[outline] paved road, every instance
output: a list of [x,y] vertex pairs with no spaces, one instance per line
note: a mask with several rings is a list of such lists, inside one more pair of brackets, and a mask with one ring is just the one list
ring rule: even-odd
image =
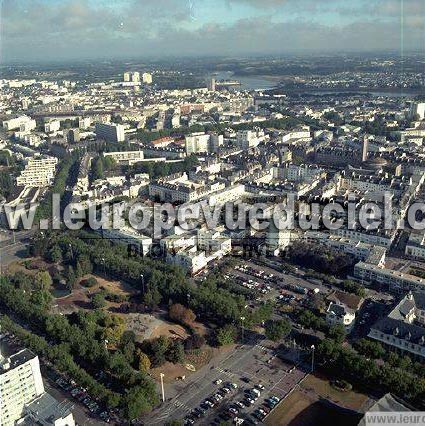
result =
[[10,232],[8,232],[6,237],[0,243],[0,268],[4,267],[13,262],[19,260],[26,256],[27,252],[27,239],[32,235],[33,231],[27,231],[15,232],[14,235]]

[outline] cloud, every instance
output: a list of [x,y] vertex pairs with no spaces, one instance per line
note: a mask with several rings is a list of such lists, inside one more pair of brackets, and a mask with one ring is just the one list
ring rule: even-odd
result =
[[[277,54],[286,52],[384,50],[400,48],[401,37],[400,18],[392,5],[400,0],[383,0],[351,2],[357,13],[352,12],[348,21],[344,20],[345,24],[317,18],[316,14],[281,15],[268,8],[263,14],[254,13],[238,19],[234,9],[235,20],[225,23],[213,18],[195,23],[191,22],[191,2],[181,0],[122,0],[118,1],[66,0],[59,2],[36,0],[4,0],[1,9],[1,60],[23,60],[38,61],[56,59],[174,55],[224,55]],[[419,13],[421,1],[416,0],[404,0],[406,13],[404,17],[404,49],[420,49],[423,43],[423,14]],[[261,0],[263,6],[268,5],[295,5],[293,0]],[[315,2],[337,13],[337,1]],[[259,4],[260,0],[223,0],[234,4],[243,2],[255,5]],[[214,7],[220,0],[198,0],[204,2],[203,6]],[[375,11],[377,6],[387,4],[385,12],[380,15]],[[305,5],[316,6],[309,0],[299,0]],[[369,3],[369,9],[364,8]]]

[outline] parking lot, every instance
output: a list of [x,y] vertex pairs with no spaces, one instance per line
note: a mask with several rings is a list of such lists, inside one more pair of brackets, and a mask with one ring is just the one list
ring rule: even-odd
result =
[[270,341],[255,340],[236,348],[215,365],[207,366],[204,371],[200,371],[196,379],[182,387],[177,394],[168,400],[149,420],[149,424],[163,424],[166,419],[185,419],[187,424],[209,425],[232,419],[237,423],[239,419],[254,424],[260,423],[272,408],[296,386],[307,373],[291,365],[283,362],[275,356],[275,350]]

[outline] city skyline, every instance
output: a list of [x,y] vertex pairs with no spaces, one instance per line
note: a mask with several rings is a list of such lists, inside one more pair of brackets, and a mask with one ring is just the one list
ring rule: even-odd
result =
[[2,0],[1,5],[1,59],[3,63],[17,61],[21,62],[102,58],[148,57],[165,56],[199,56],[272,55],[291,53],[397,51],[421,50],[425,29],[423,18],[425,14],[425,4],[418,0],[378,0],[370,2],[359,0],[348,3],[339,0],[321,1],[302,0],[297,2],[286,0],[219,0],[214,2],[210,0],[68,0],[61,2],[50,0],[40,0],[36,2]]

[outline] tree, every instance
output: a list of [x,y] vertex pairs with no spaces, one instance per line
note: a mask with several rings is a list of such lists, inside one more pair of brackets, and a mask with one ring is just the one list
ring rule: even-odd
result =
[[149,347],[151,355],[150,359],[152,363],[155,367],[162,365],[166,360],[166,354],[170,345],[169,339],[164,336],[160,336],[160,337],[149,342]]
[[58,263],[62,261],[62,252],[59,246],[59,245],[56,244],[49,250],[48,255],[48,256],[51,262]]
[[71,266],[73,265],[69,265],[66,270],[65,273],[65,277],[69,291],[71,292],[74,287],[76,283],[77,278],[73,267]]
[[185,358],[184,349],[183,345],[181,341],[176,339],[177,340],[172,341],[170,345],[166,354],[166,359],[171,362],[175,364],[179,363],[183,363],[183,362]]
[[342,343],[345,339],[346,335],[346,331],[344,326],[341,324],[336,324],[338,325],[334,325],[329,328],[328,336],[332,339],[339,343]]
[[143,352],[139,349],[137,351],[138,367],[139,371],[146,373],[150,370],[151,366],[151,362],[148,356]]
[[288,335],[291,329],[289,322],[285,320],[270,321],[271,320],[266,322],[265,329],[265,333],[267,338],[276,342],[280,340]]
[[132,420],[136,419],[145,413],[150,411],[152,407],[145,395],[146,391],[142,386],[138,386],[130,389],[124,398],[123,402],[125,415],[127,419]]
[[92,273],[93,269],[93,267],[92,262],[91,262],[89,257],[86,255],[79,254],[77,258],[77,264],[80,264],[82,271],[82,275],[88,274]]
[[200,349],[205,343],[205,339],[200,335],[195,333],[187,338],[185,341],[185,349],[187,350]]
[[[126,327],[125,320],[117,315],[108,315],[105,321],[107,325],[104,329],[103,334],[104,340],[107,340],[110,345],[116,345],[120,342]],[[101,308],[107,305],[102,294],[98,292],[93,298],[93,305],[97,304],[98,308],[95,307],[95,309]],[[99,301],[94,302],[94,298],[99,295]]]
[[185,325],[189,325],[193,323],[195,321],[196,317],[196,316],[192,310],[187,308],[180,304],[174,304],[170,306],[169,311],[169,315],[172,320],[181,323]]
[[48,291],[44,290],[36,290],[31,293],[30,301],[35,305],[40,306],[43,310],[47,310],[49,307],[53,298],[52,294]]
[[236,339],[237,333],[236,327],[232,325],[228,324],[223,327],[218,329],[216,335],[217,343],[221,346],[228,345],[234,343]]
[[146,305],[151,309],[155,309],[160,303],[162,298],[160,293],[157,287],[153,287],[155,288],[150,288],[143,296],[143,300]]
[[96,286],[98,282],[97,282],[96,278],[92,277],[89,277],[89,278],[82,281],[81,284],[83,286],[89,288]]
[[93,169],[93,179],[95,180],[104,178],[104,165],[102,160],[99,156],[94,162]]
[[84,274],[81,264],[78,261],[76,265],[75,274],[76,278],[81,278]]
[[357,351],[362,354],[370,358],[377,359],[381,359],[385,356],[386,352],[380,343],[367,339],[363,338],[355,342],[354,346]]
[[38,271],[34,278],[35,288],[39,290],[49,291],[50,290],[53,283],[52,279],[50,275],[47,271]]
[[104,295],[100,293],[96,293],[92,298],[92,304],[94,309],[101,309],[105,307],[106,305],[106,303]]

